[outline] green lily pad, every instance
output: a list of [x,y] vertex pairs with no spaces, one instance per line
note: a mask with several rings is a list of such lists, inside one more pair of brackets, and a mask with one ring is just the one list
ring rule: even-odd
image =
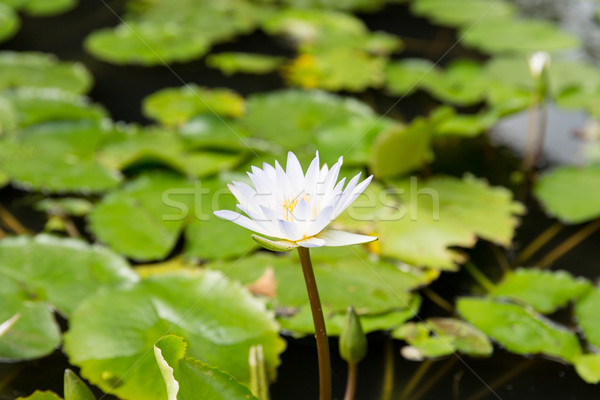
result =
[[579,325],[582,329],[588,342],[597,349],[600,349],[600,290],[596,289],[590,292],[576,303],[575,310],[575,314]]
[[381,179],[399,176],[411,171],[422,167],[433,159],[433,154],[431,148],[431,139],[436,130],[436,125],[445,118],[445,114],[440,113],[428,119],[418,117],[407,126],[399,126],[393,127],[381,133],[376,139],[372,147],[369,164],[370,169],[375,176]]
[[499,116],[497,110],[485,110],[475,114],[459,114],[452,112],[450,116],[440,121],[436,128],[435,136],[452,136],[475,137],[490,130],[499,120]]
[[576,335],[572,332],[547,320],[534,312],[515,304],[498,302],[490,299],[466,298],[460,298],[457,303],[457,309],[464,318],[507,349],[513,353],[526,355],[533,354],[543,354],[572,362],[581,355],[581,349]]
[[0,41],[5,41],[9,39],[15,35],[19,29],[21,25],[20,20],[17,14],[13,8],[5,4],[0,3]]
[[15,281],[3,274],[0,277],[0,300],[3,306],[0,312],[0,320],[4,321],[18,313],[19,318],[10,329],[0,337],[0,361],[12,361],[36,359],[50,354],[60,345],[61,337],[61,331],[55,319],[50,305],[35,299]]
[[566,306],[571,301],[576,300],[590,290],[592,286],[590,282],[582,278],[575,278],[565,271],[543,271],[536,269],[518,269],[504,276],[504,278],[489,294],[495,297],[505,298],[521,302],[530,306],[537,311],[544,314],[548,314],[553,312],[558,308]]
[[195,149],[205,149],[246,150],[260,151],[265,147],[256,140],[250,137],[250,133],[236,120],[225,118],[212,114],[202,114],[194,117],[178,128],[178,133],[185,142],[187,147]]
[[350,118],[345,121],[335,125],[326,127],[320,130],[315,138],[315,144],[321,159],[329,161],[334,161],[342,154],[344,158],[344,166],[364,166],[370,162],[373,144],[385,132],[402,129],[402,125],[390,118],[382,117],[380,118]]
[[2,139],[0,149],[0,167],[11,179],[14,183],[29,190],[37,190],[41,189],[50,192],[99,192],[115,187],[122,178],[117,171],[105,168],[97,162],[95,153],[98,142],[105,133],[104,128],[94,121],[81,121],[79,122],[57,122],[34,125],[18,132],[18,136],[12,136]]
[[212,44],[232,39],[237,35],[248,33],[255,29],[270,11],[270,7],[239,0],[227,0],[216,2],[211,1],[198,3],[194,0],[174,0],[137,4],[137,12],[129,14],[121,24],[114,28],[107,28],[94,32],[87,38],[85,43],[87,50],[97,57],[118,64],[159,65],[172,62],[186,62],[200,57],[208,51]]
[[570,167],[560,167],[542,176],[535,185],[534,192],[536,196],[550,215],[556,217],[565,223],[576,224],[592,220],[600,216],[600,175],[600,165],[591,165],[582,168]]
[[549,51],[572,49],[579,46],[579,40],[575,35],[562,31],[556,24],[548,21],[529,19],[521,19],[504,17],[486,18],[484,22],[467,27],[461,37],[465,45],[490,53],[503,53],[516,52],[527,53],[544,50]]
[[331,9],[353,11],[375,11],[380,9],[386,4],[387,0],[284,0],[284,3],[300,8],[316,8]]
[[225,52],[221,53],[208,55],[206,59],[206,63],[209,67],[221,70],[224,74],[229,75],[238,73],[255,74],[266,74],[277,70],[285,62],[285,58],[281,57],[262,54],[245,53],[237,52]]
[[101,241],[107,244],[119,253],[140,261],[158,260],[167,256],[173,248],[187,221],[192,218],[195,190],[190,181],[178,175],[158,173],[146,173],[129,182],[122,188],[109,193],[96,205],[89,218],[91,232]]
[[78,3],[78,0],[27,0],[20,9],[24,12],[31,16],[38,17],[57,15],[68,11],[75,7]]
[[261,301],[254,298],[238,284],[232,282],[220,273],[213,271],[199,271],[195,273],[183,273],[148,278],[133,287],[105,292],[87,299],[72,315],[69,330],[64,337],[65,348],[71,363],[80,367],[82,376],[105,391],[123,399],[154,400],[166,398],[166,389],[152,350],[154,343],[166,333],[185,337],[189,345],[188,354],[232,375],[241,382],[247,384],[250,380],[248,361],[250,346],[262,344],[269,372],[273,376],[286,343],[278,335],[278,326]]
[[112,287],[137,281],[137,274],[131,270],[126,261],[109,250],[96,245],[87,245],[82,240],[60,238],[49,235],[42,234],[32,238],[24,236],[6,238],[0,241],[0,274],[6,278],[21,284],[23,289],[29,293],[31,298],[40,301],[46,301],[51,304],[61,313],[68,316],[82,299],[103,287]]
[[122,132],[116,133],[111,139],[104,143],[98,155],[98,159],[102,164],[114,169],[123,170],[137,165],[152,164],[160,164],[186,175],[199,177],[212,174],[229,169],[238,164],[245,155],[204,151],[191,151],[185,140],[174,131],[152,127],[143,129],[132,129]]
[[209,400],[236,400],[241,399],[258,400],[247,387],[239,383],[229,374],[186,355],[187,345],[183,338],[172,335],[167,335],[159,340],[154,347],[155,356],[166,384],[169,400],[190,400],[199,398]]
[[465,106],[476,104],[484,100],[489,89],[489,80],[486,76],[482,67],[479,63],[469,60],[457,60],[449,64],[443,73],[434,69],[422,77],[421,86],[435,97],[443,101]]
[[485,0],[416,0],[411,3],[411,10],[415,15],[428,18],[435,24],[457,27],[468,26],[479,23],[481,19],[486,18],[485,22],[487,22],[487,18],[506,17],[510,17],[516,14],[517,9],[515,5],[507,1]]
[[[457,268],[457,263],[464,261],[463,255],[450,247],[474,247],[478,237],[506,246],[510,245],[515,229],[519,222],[518,216],[524,212],[523,206],[513,201],[509,190],[501,187],[491,187],[484,181],[468,175],[462,179],[438,176],[420,184],[415,177],[395,183],[392,188],[381,195],[372,192],[370,200],[377,200],[379,196],[385,196],[373,204],[384,202],[385,207],[370,207],[371,215],[361,215],[361,221],[374,221],[369,230],[379,236],[378,248],[382,255],[398,258],[411,264],[453,270]],[[349,208],[349,213],[355,212],[354,207],[368,207],[359,201],[356,205]],[[394,200],[394,195],[399,195],[399,203]]]
[[390,93],[396,95],[407,95],[411,94],[420,87],[425,76],[436,71],[434,65],[431,61],[422,59],[414,59],[410,58],[402,60],[388,63],[385,71],[387,88]]
[[41,391],[37,390],[32,394],[30,396],[17,398],[17,400],[62,400],[62,398],[50,391]]
[[173,126],[180,125],[187,122],[193,117],[200,114],[215,114],[221,116],[239,117],[243,114],[245,107],[244,100],[240,95],[233,91],[228,89],[204,89],[191,84],[180,88],[171,88],[163,89],[150,95],[143,100],[143,111],[146,116],[156,120],[167,126]]
[[[394,310],[379,314],[361,314],[360,317],[362,328],[365,333],[390,330],[400,326],[408,320],[414,317],[419,311],[421,303],[421,297],[417,295],[413,295],[407,307],[403,309]],[[295,337],[301,337],[314,334],[314,325],[311,308],[307,305],[299,308],[297,312],[292,316],[282,316],[278,319],[281,325],[283,331],[290,334]],[[344,326],[345,320],[345,315],[341,312],[337,313],[329,312],[325,321],[328,336],[339,336]]]
[[93,204],[88,200],[80,198],[65,197],[63,198],[45,198],[36,204],[36,209],[47,213],[51,215],[67,215],[81,217],[89,214],[93,208]]
[[371,55],[367,52],[359,49],[341,47],[341,48],[324,52],[306,53],[300,55],[284,67],[282,71],[287,83],[291,86],[296,86],[308,89],[319,88],[331,91],[339,91],[344,90],[352,92],[364,92],[367,88],[380,86],[384,82],[385,76],[384,68],[387,60],[385,57]]
[[[196,212],[195,217],[185,229],[185,246],[184,255],[191,258],[206,259],[227,259],[242,256],[256,245],[251,239],[251,232],[241,226],[219,219],[214,215],[212,211],[223,209],[234,209],[238,202],[227,187],[227,180],[219,178],[203,180],[199,182],[199,196],[196,200]],[[238,180],[243,181],[248,178],[241,176]]]
[[[364,328],[367,332],[370,326],[367,316],[375,316],[397,311],[409,311],[401,316],[406,320],[411,317],[416,311],[410,309],[412,298],[411,290],[429,282],[433,277],[423,271],[407,267],[401,269],[390,263],[370,261],[364,252],[352,249],[342,248],[319,256],[316,250],[313,255],[315,274],[328,324],[334,332],[338,332],[343,324],[346,309],[351,303],[364,320]],[[297,333],[315,332],[308,308],[308,299],[305,285],[297,257],[287,256],[275,256],[262,253],[258,253],[235,261],[209,263],[206,267],[219,270],[251,287],[263,277],[272,275],[271,287],[264,289],[275,293],[271,301],[274,307],[280,311],[283,326],[287,329],[301,328]]]
[[[247,111],[240,121],[253,135],[269,140],[281,145],[286,149],[292,149],[312,143],[321,130],[329,129],[340,124],[346,124],[349,119],[374,119],[376,114],[366,105],[356,100],[318,91],[284,90],[263,94],[256,94],[249,97],[247,101]],[[278,115],[276,119],[272,119],[274,115]]]
[[584,354],[577,358],[576,359],[574,365],[577,372],[584,381],[592,384],[596,384],[600,382],[600,354]]
[[124,260],[108,250],[97,246],[90,246],[79,240],[59,238],[47,235],[39,235],[33,238],[22,236],[3,239],[0,243],[0,277],[1,295],[3,307],[0,311],[0,320],[4,321],[18,312],[20,317],[12,327],[0,339],[0,359],[18,360],[39,358],[52,352],[60,344],[60,329],[53,316],[54,309],[67,317],[85,297],[106,288],[124,285],[137,281],[137,276]]
[[402,351],[405,357],[413,359],[434,358],[452,354],[458,351],[464,354],[481,357],[492,355],[493,347],[486,335],[474,326],[458,319],[450,318],[431,318],[423,322],[416,323],[410,322],[398,328],[391,333],[394,338],[406,340],[411,347]]
[[19,88],[21,89],[10,90],[2,92],[1,96],[11,103],[16,113],[17,120],[20,127],[25,127],[43,122],[71,120],[76,121],[82,120],[99,121],[107,117],[107,113],[105,109],[99,105],[91,104],[87,98],[57,89],[53,89]]
[[32,87],[37,88],[56,88],[76,94],[82,94],[88,92],[93,82],[93,78],[83,64],[77,63],[60,61],[54,56],[49,54],[30,52],[19,52],[5,51],[0,53],[0,88]]

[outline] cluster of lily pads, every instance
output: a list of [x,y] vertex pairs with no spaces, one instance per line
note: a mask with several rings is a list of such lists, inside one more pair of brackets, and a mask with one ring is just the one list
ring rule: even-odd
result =
[[[412,360],[444,357],[456,352],[477,357],[491,356],[494,342],[519,355],[540,354],[572,365],[585,382],[600,382],[600,290],[590,281],[562,271],[541,270],[532,265],[506,271],[497,284],[484,279],[478,295],[447,300],[457,306],[455,314],[425,318],[419,315],[422,289],[443,275],[469,265],[469,250],[481,239],[509,249],[527,208],[507,189],[470,174],[459,177],[429,170],[446,137],[468,138],[487,132],[502,117],[530,107],[538,87],[528,68],[527,55],[536,50],[556,51],[548,75],[551,99],[561,107],[586,110],[593,118],[599,116],[600,71],[591,64],[567,59],[558,51],[578,47],[578,40],[549,22],[523,18],[511,2],[490,0],[336,1],[316,0],[254,1],[130,0],[123,23],[92,33],[84,42],[89,53],[115,64],[159,65],[204,57],[208,66],[230,74],[262,74],[279,72],[290,88],[244,96],[229,88],[208,88],[191,85],[160,90],[143,99],[140,106],[152,123],[147,126],[112,120],[107,110],[86,96],[93,84],[92,74],[80,63],[61,61],[49,54],[0,51],[0,187],[11,186],[47,217],[45,232],[33,234],[15,224],[1,207],[2,228],[22,235],[7,235],[0,240],[0,325],[0,359],[8,362],[40,359],[61,348],[86,381],[122,399],[150,400],[168,398],[240,399],[258,397],[256,375],[272,383],[286,343],[281,334],[298,337],[315,333],[297,256],[270,253],[256,247],[245,229],[216,219],[211,211],[235,208],[236,200],[225,188],[231,180],[245,181],[249,166],[273,161],[292,149],[305,164],[317,151],[328,164],[344,155],[343,177],[362,170],[376,176],[372,185],[334,224],[346,230],[378,235],[379,241],[364,247],[314,250],[313,261],[329,334],[340,335],[348,305],[356,309],[365,332],[386,331],[406,344],[402,354]],[[484,61],[457,58],[443,67],[429,60],[402,57],[403,40],[395,34],[372,31],[353,13],[383,10],[387,3],[405,3],[414,15],[455,29],[463,44],[490,56]],[[560,167],[539,176],[532,192],[549,216],[567,225],[583,224],[600,218],[600,169],[591,157],[580,167]],[[427,114],[404,122],[346,93],[370,90],[398,98],[426,92],[434,106]],[[232,52],[210,53],[211,46],[260,30],[296,52],[292,57]],[[4,1],[0,1],[0,31],[5,39],[18,30],[15,9],[35,16],[73,7],[73,1]],[[573,316],[566,326],[551,319],[557,310],[573,306]],[[66,400],[90,399],[88,390],[65,392]],[[53,393],[36,392],[28,399],[57,399]],[[70,385],[82,385],[78,378],[67,373]],[[262,357],[251,363],[248,357],[259,350]],[[68,320],[68,330],[62,331],[60,320]]]

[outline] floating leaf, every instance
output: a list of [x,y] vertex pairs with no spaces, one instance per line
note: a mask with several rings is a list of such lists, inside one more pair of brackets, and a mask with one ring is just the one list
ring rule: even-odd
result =
[[59,345],[61,340],[60,328],[55,320],[51,309],[49,305],[31,298],[31,293],[21,288],[17,282],[1,273],[0,278],[0,301],[2,305],[0,312],[0,320],[4,321],[18,313],[20,316],[13,326],[0,337],[0,361],[11,361],[35,359],[51,354]]
[[239,383],[229,374],[186,355],[187,345],[183,338],[172,335],[167,335],[159,340],[154,347],[155,356],[166,384],[169,400],[190,400],[199,398],[209,400],[237,400],[241,399],[258,400],[247,387]]
[[592,165],[581,168],[569,167],[560,167],[541,177],[536,184],[534,190],[535,194],[549,214],[569,224],[577,224],[592,220],[600,216],[600,173],[600,165]]
[[544,50],[549,51],[569,49],[577,47],[579,43],[578,37],[560,30],[556,24],[544,20],[520,19],[504,17],[497,18],[486,18],[485,22],[469,26],[464,32],[461,37],[465,45],[487,52],[492,53],[525,52],[525,53]]
[[82,240],[60,238],[49,235],[42,234],[32,238],[24,236],[6,238],[0,241],[0,257],[3,261],[0,265],[0,274],[22,285],[23,289],[30,293],[32,299],[48,302],[64,315],[69,315],[81,300],[102,287],[115,286],[137,281],[137,276],[130,268],[126,261],[109,250],[96,245],[87,245]]
[[82,63],[76,63],[59,61],[55,56],[49,54],[30,52],[19,52],[5,51],[0,53],[0,88],[21,87],[50,88],[56,88],[77,94],[87,93],[92,85],[92,76]]
[[421,86],[435,97],[443,101],[463,105],[472,105],[484,100],[489,89],[489,80],[485,75],[483,69],[479,63],[469,60],[457,60],[449,64],[444,72],[432,68],[422,79]]
[[58,122],[41,124],[29,127],[19,132],[17,136],[12,136],[1,140],[0,151],[0,167],[16,184],[30,190],[39,189],[54,192],[99,192],[115,187],[122,178],[117,171],[108,169],[100,165],[95,158],[96,147],[101,138],[105,134],[104,129],[95,122],[83,121],[79,122]]
[[415,15],[427,18],[436,24],[455,27],[470,26],[479,23],[483,18],[487,18],[496,17],[508,17],[513,16],[516,12],[516,6],[506,1],[501,0],[497,1],[493,0],[416,0],[411,3],[411,10]]
[[345,90],[353,92],[361,92],[370,87],[380,86],[384,81],[385,77],[384,68],[387,60],[383,57],[371,55],[365,51],[343,48],[315,54],[306,53],[300,55],[284,67],[283,73],[289,85],[301,87],[306,89],[321,88],[330,91],[338,91]]
[[403,350],[405,357],[412,359],[434,358],[451,354],[458,351],[471,356],[488,356],[492,354],[493,347],[486,335],[478,329],[463,321],[452,318],[431,318],[423,322],[416,323],[410,322],[398,328],[391,333],[394,338],[406,340],[410,345],[409,349]]
[[11,103],[16,113],[17,120],[19,126],[24,127],[44,122],[72,120],[77,121],[82,120],[99,121],[108,116],[103,107],[94,104],[90,104],[87,98],[57,89],[44,89],[20,88],[20,89],[5,91],[1,93],[2,97]]
[[110,140],[104,143],[98,157],[101,163],[111,168],[122,170],[136,165],[153,164],[161,164],[183,174],[199,177],[212,174],[229,169],[238,164],[244,155],[236,154],[202,151],[191,151],[185,140],[173,131],[164,129],[150,127],[145,129],[132,129],[115,134]]
[[600,354],[585,354],[576,358],[574,365],[577,372],[584,381],[588,383],[595,384],[600,382]]
[[104,288],[122,285],[137,281],[137,276],[123,259],[106,249],[96,246],[90,246],[79,240],[69,239],[62,239],[47,235],[39,235],[34,238],[24,236],[8,238],[0,241],[0,274],[1,298],[0,320],[3,321],[17,313],[21,315],[14,325],[0,340],[0,358],[14,360],[39,358],[50,353],[60,344],[60,330],[53,316],[54,308],[64,315],[69,315],[82,299]]
[[87,299],[75,312],[70,321],[70,329],[64,336],[65,348],[71,363],[81,367],[81,374],[104,391],[123,399],[152,400],[164,399],[166,395],[165,385],[152,351],[153,344],[166,333],[185,337],[189,344],[189,355],[229,373],[243,383],[249,383],[248,355],[251,345],[262,344],[269,372],[273,375],[279,361],[278,355],[285,348],[285,342],[279,338],[277,325],[260,300],[254,298],[238,284],[233,283],[220,273],[212,271],[150,277],[130,288],[104,292]]
[[547,320],[532,311],[515,304],[503,303],[488,299],[466,298],[460,298],[457,303],[457,309],[466,320],[474,325],[511,352],[525,355],[538,353],[560,358],[567,361],[572,362],[581,355],[581,349],[577,337],[574,333]]
[[143,104],[143,109],[144,113],[147,117],[155,119],[168,126],[180,125],[187,122],[193,117],[200,114],[215,114],[221,116],[228,116],[239,117],[244,111],[244,99],[239,95],[233,91],[228,89],[204,89],[191,84],[180,88],[167,88],[154,93],[144,99]]
[[436,127],[435,136],[447,136],[451,135],[467,137],[475,137],[490,130],[498,122],[499,118],[498,113],[494,110],[490,110],[474,114],[457,114],[453,112],[451,114],[448,118],[443,119]]
[[120,64],[158,65],[173,62],[186,62],[200,57],[208,51],[212,44],[228,40],[240,34],[251,32],[270,11],[270,7],[241,0],[231,0],[199,2],[192,0],[173,0],[140,3],[138,11],[127,16],[123,23],[114,28],[106,28],[92,33],[85,41],[86,48],[97,57],[107,61]]
[[144,261],[161,259],[167,256],[174,246],[187,220],[192,217],[193,205],[196,192],[192,184],[186,179],[177,175],[165,173],[146,173],[127,183],[122,189],[116,190],[108,194],[98,203],[89,217],[91,231],[101,241],[107,244],[120,253],[137,260]]
[[[234,209],[238,202],[226,186],[228,182],[222,178],[201,180],[199,184],[199,196],[196,200],[196,216],[186,229],[185,233],[186,243],[184,256],[202,259],[225,259],[242,256],[255,246],[251,239],[251,232],[244,228],[215,217],[212,211],[222,209]],[[247,177],[239,176],[236,180],[244,181]]]
[[575,314],[579,325],[582,329],[588,342],[597,349],[600,349],[600,290],[596,289],[591,291],[576,303]]
[[22,7],[21,10],[31,16],[38,17],[47,16],[51,16],[63,13],[70,10],[76,6],[79,0],[27,0]]
[[[422,265],[433,268],[456,269],[456,264],[465,259],[458,251],[449,249],[454,246],[473,247],[479,237],[506,246],[510,244],[516,227],[519,221],[517,216],[523,213],[524,209],[522,205],[513,201],[511,192],[501,187],[491,187],[486,182],[468,175],[463,180],[451,177],[435,177],[420,185],[415,178],[398,182],[389,190],[380,195],[372,193],[370,212],[376,213],[370,217],[364,215],[362,221],[374,220],[374,232],[380,237],[379,244],[381,254],[397,258],[414,265]],[[355,207],[367,207],[359,202],[356,206],[351,206],[348,212],[353,213]],[[400,203],[395,203],[394,195],[399,195]],[[380,204],[386,207],[376,207]]]
[[225,52],[206,56],[206,63],[209,67],[218,69],[228,76],[236,73],[259,74],[265,74],[275,71],[285,62],[285,58],[281,57],[262,54],[245,53],[237,52]]
[[50,198],[45,198],[36,204],[36,209],[52,215],[67,215],[79,217],[89,214],[93,210],[93,205],[90,201],[80,198],[65,197],[56,199]]
[[246,115],[241,119],[241,123],[256,136],[272,141],[283,146],[287,149],[293,149],[313,142],[321,130],[329,129],[340,124],[346,124],[349,119],[371,119],[375,118],[374,112],[366,105],[356,100],[318,91],[283,90],[264,94],[255,94],[248,98]]
[[536,269],[518,269],[513,272],[506,274],[504,278],[489,294],[495,297],[506,298],[524,303],[539,312],[546,314],[554,312],[557,308],[566,306],[571,301],[577,299],[586,293],[591,287],[591,283],[583,278],[576,279],[568,273],[564,271],[543,271]]
[[386,0],[284,0],[284,3],[300,8],[315,8],[332,9],[354,11],[375,11],[385,6]]
[[416,118],[409,126],[398,126],[392,127],[380,134],[376,139],[372,148],[369,165],[371,170],[376,177],[381,179],[398,176],[419,168],[432,160],[433,156],[430,146],[431,138],[435,132],[438,122],[444,119],[445,115],[439,114],[429,119],[421,118]]
[[228,150],[260,150],[264,147],[257,143],[250,135],[246,128],[242,127],[238,121],[222,117],[212,114],[202,114],[192,118],[187,122],[179,127],[178,132],[185,142],[188,147],[198,149],[206,148],[211,149],[220,148]]
[[407,95],[411,94],[420,87],[425,76],[431,73],[435,73],[435,67],[433,63],[428,60],[420,59],[405,59],[403,60],[389,63],[386,67],[386,74],[387,88],[392,94],[399,95]]
[[[416,311],[410,309],[412,295],[409,291],[430,281],[431,277],[422,271],[408,267],[404,271],[390,263],[370,261],[363,252],[351,249],[342,249],[320,256],[314,251],[315,276],[320,290],[321,298],[327,321],[333,332],[340,332],[348,303],[353,305],[362,318],[396,311],[409,311],[403,314],[404,319],[410,318]],[[315,331],[311,320],[305,286],[298,260],[294,257],[275,256],[258,253],[233,262],[216,262],[208,264],[208,268],[220,270],[247,285],[254,283],[262,277],[268,269],[272,269],[276,283],[275,296],[271,303],[282,313],[282,323],[286,329],[299,328],[298,333],[309,333]],[[365,318],[364,327],[366,331],[370,328],[369,320]]]
[[4,41],[10,38],[16,34],[20,27],[20,20],[17,14],[12,7],[2,3],[0,3],[0,41]]
[[40,391],[38,390],[29,396],[25,397],[20,397],[16,399],[18,400],[62,400],[59,396],[54,393],[50,391]]

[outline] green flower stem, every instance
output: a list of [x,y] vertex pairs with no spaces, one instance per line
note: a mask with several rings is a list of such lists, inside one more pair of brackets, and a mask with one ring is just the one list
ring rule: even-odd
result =
[[358,371],[358,363],[348,363],[348,369],[347,384],[345,392],[344,400],[354,400],[356,391]]
[[495,286],[478,268],[471,263],[467,261],[464,265],[465,270],[469,273],[480,286],[489,292],[493,290]]
[[314,323],[316,340],[317,344],[320,383],[319,400],[331,400],[331,371],[329,345],[323,313],[320,299],[308,248],[298,247],[298,251],[301,263],[306,285]]

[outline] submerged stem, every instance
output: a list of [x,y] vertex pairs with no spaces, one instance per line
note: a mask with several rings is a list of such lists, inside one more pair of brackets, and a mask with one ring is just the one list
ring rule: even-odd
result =
[[298,247],[299,254],[306,285],[314,323],[317,346],[319,370],[320,390],[319,400],[331,400],[331,371],[329,346],[325,323],[320,299],[308,248],[302,247]]
[[393,392],[394,378],[395,373],[394,352],[392,338],[388,335],[385,340],[384,371],[383,377],[382,392],[381,400],[391,400]]
[[18,220],[0,203],[0,218],[8,228],[9,228],[15,233],[19,235],[28,234],[29,230],[22,225],[19,220]]
[[553,238],[563,229],[564,225],[558,222],[556,222],[549,227],[545,230],[524,248],[517,257],[517,264],[520,264],[526,261]]
[[559,258],[579,244],[594,232],[600,228],[600,219],[597,220],[584,226],[583,228],[574,234],[550,252],[537,263],[538,268],[543,269],[550,265]]
[[495,286],[490,279],[486,276],[476,267],[472,263],[468,262],[464,264],[465,270],[469,273],[480,286],[489,292],[493,290]]
[[356,391],[358,371],[358,363],[348,363],[348,371],[347,384],[345,393],[344,400],[354,400]]

